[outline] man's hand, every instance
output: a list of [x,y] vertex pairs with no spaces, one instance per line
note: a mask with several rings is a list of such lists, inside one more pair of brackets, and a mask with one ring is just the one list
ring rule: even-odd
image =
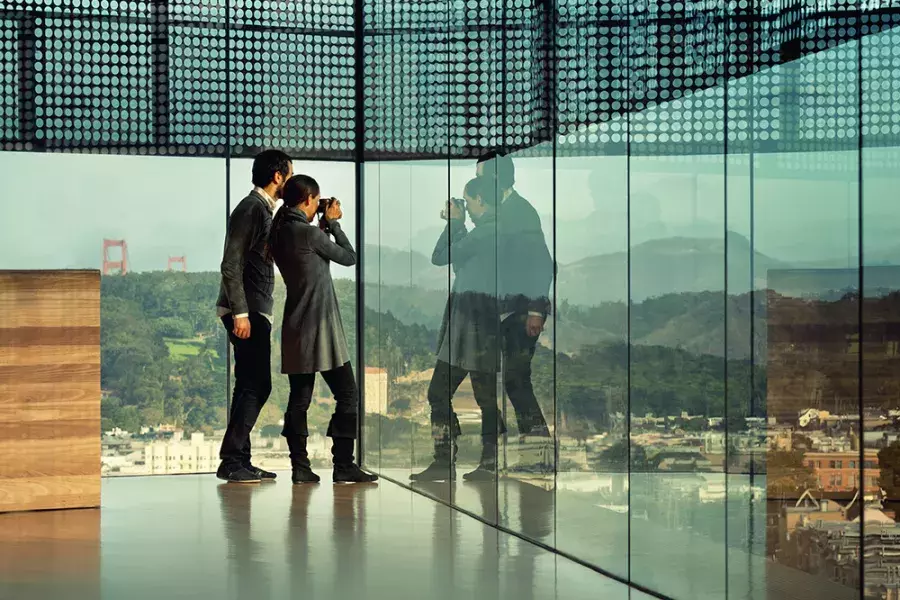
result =
[[458,204],[452,200],[448,200],[447,206],[441,213],[441,220],[462,220],[466,217]]
[[251,332],[251,325],[248,317],[239,317],[234,319],[234,329],[233,331],[234,335],[240,339],[249,339]]
[[340,201],[338,199],[334,199],[332,203],[328,207],[326,210],[325,217],[327,221],[336,221],[341,218],[343,214]]
[[528,315],[525,325],[526,332],[529,337],[538,337],[543,330],[545,320],[544,317],[537,315]]

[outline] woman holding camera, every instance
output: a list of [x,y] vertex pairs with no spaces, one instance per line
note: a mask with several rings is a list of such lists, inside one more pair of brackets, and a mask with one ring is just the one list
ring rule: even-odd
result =
[[[437,266],[452,265],[455,277],[440,329],[436,364],[427,394],[430,406],[434,455],[433,463],[422,472],[410,475],[412,481],[442,481],[455,478],[456,440],[461,434],[459,423],[452,406],[452,398],[466,377],[470,378],[476,402],[482,412],[482,453],[478,468],[462,476],[468,480],[490,480],[496,478],[498,435],[503,429],[497,405],[497,375],[500,365],[500,333],[497,294],[497,201],[493,183],[484,177],[468,181],[464,191],[465,201],[451,200],[441,216],[447,224],[433,251],[432,263]],[[467,211],[475,226],[469,231],[465,223]]]
[[[376,476],[363,472],[353,461],[354,442],[357,436],[358,412],[358,392],[330,269],[331,261],[349,267],[356,263],[356,253],[338,223],[343,213],[337,199],[321,200],[319,184],[307,175],[296,175],[286,182],[283,193],[284,204],[273,219],[269,240],[269,253],[279,269],[288,290],[282,324],[282,372],[289,376],[290,394],[282,435],[287,439],[292,465],[292,479],[295,484],[318,482],[320,478],[312,471],[307,450],[308,427],[307,412],[312,398],[316,373],[320,372],[334,395],[336,404],[327,432],[333,441],[334,483],[365,483],[377,480]],[[312,226],[311,221],[319,212],[319,227]]]

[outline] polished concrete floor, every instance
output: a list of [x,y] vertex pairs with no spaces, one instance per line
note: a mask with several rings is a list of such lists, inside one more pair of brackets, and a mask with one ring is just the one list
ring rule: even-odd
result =
[[612,600],[647,598],[610,579],[385,480],[373,486],[292,486],[284,473],[277,483],[250,485],[223,484],[210,475],[112,479],[104,480],[102,509],[0,515],[0,598],[7,600],[95,599],[122,600],[210,598],[242,599],[400,599],[517,599],[596,598]]
[[[782,566],[765,557],[765,506],[754,517],[762,523],[762,535],[754,540],[755,552],[748,552],[748,532],[740,530],[747,520],[731,519],[728,530],[731,544],[726,548],[723,536],[711,536],[709,525],[725,526],[725,503],[702,503],[694,497],[671,498],[667,506],[657,506],[653,520],[635,509],[633,517],[598,505],[598,494],[573,492],[553,476],[523,476],[507,475],[489,482],[468,482],[413,484],[422,493],[446,503],[450,503],[478,517],[587,562],[648,589],[678,600],[858,600],[860,591],[830,581],[826,578]],[[629,479],[631,497],[637,506],[649,506],[639,502],[660,484],[657,474],[632,473]],[[727,514],[734,516],[748,500],[738,481],[729,481],[733,493],[729,496]],[[409,482],[409,469],[379,469],[382,475],[401,482]],[[691,515],[696,526],[707,526],[706,530],[674,526],[674,514]],[[645,597],[633,590],[631,599]],[[666,476],[670,484],[679,477]],[[686,480],[695,476],[684,474]]]

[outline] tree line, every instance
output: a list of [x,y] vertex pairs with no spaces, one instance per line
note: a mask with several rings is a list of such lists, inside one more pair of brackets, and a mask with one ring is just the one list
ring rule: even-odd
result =
[[[133,432],[142,427],[172,422],[190,431],[212,432],[226,423],[226,335],[216,315],[215,302],[219,288],[219,274],[153,272],[103,277],[101,291],[101,347],[104,430],[117,426]],[[734,360],[663,345],[629,345],[615,337],[580,347],[577,352],[561,353],[539,346],[533,365],[535,390],[542,402],[555,397],[557,410],[572,428],[601,429],[609,425],[610,414],[630,412],[637,414],[678,415],[683,411],[706,416],[724,416],[727,402],[730,414],[762,416],[765,409],[765,370],[745,360]],[[365,311],[366,366],[385,368],[391,380],[434,366],[438,327],[397,318],[388,305],[379,310],[368,306]],[[277,285],[273,336],[273,395],[259,422],[273,432],[289,397],[287,379],[280,374],[280,318],[285,292],[282,284]],[[336,280],[336,290],[351,351],[356,349],[356,285],[350,280]],[[617,313],[617,308],[581,310],[566,305],[564,315],[575,326],[594,327],[603,309]],[[679,310],[687,310],[698,302],[687,298],[655,304],[661,313],[653,319],[675,321]],[[314,426],[324,423],[330,414],[326,404],[310,412]],[[320,388],[317,394],[326,400],[327,392]]]

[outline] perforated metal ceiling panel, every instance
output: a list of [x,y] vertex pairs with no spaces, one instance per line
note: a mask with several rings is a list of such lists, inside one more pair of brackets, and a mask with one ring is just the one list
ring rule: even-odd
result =
[[[860,118],[868,144],[891,143],[900,128],[895,103],[897,49],[873,42],[860,54],[860,40],[900,23],[894,3],[857,0],[698,0],[694,1],[482,0],[363,0],[358,14],[353,0],[3,0],[0,4],[0,149],[9,150],[74,151],[213,156],[250,156],[261,148],[282,148],[298,158],[368,159],[470,157],[492,147],[525,148],[556,139],[560,154],[633,152],[655,154],[714,153],[746,149],[787,151],[851,148],[857,143]],[[853,111],[837,99],[855,94],[860,82],[853,56],[871,76],[863,91],[867,112]],[[356,148],[358,125],[362,126],[363,149]],[[756,72],[752,87],[737,83]],[[797,60],[817,53],[816,61]]]

